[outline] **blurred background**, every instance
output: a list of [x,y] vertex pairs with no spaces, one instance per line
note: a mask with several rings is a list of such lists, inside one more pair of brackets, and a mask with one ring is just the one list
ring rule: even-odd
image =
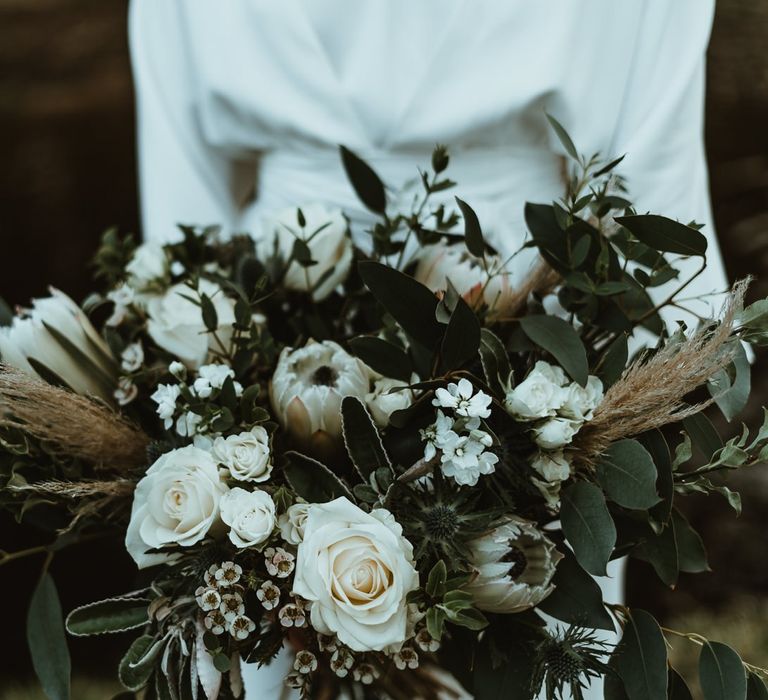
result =
[[[138,214],[134,145],[133,98],[126,35],[126,2],[122,0],[0,0],[0,148],[5,164],[0,170],[0,295],[13,304],[24,304],[52,284],[81,301],[90,288],[88,264],[103,229],[116,224],[124,231],[137,231]],[[731,279],[753,274],[752,298],[768,295],[768,1],[719,0],[709,56],[706,134],[715,222]],[[709,545],[711,573],[683,577],[674,593],[667,590],[641,562],[630,566],[628,602],[659,614],[668,626],[738,645],[748,662],[768,666],[768,571],[765,517],[768,512],[768,479],[764,470],[760,478],[747,472],[731,482],[744,496],[744,513],[737,521],[717,497],[692,499],[688,514]],[[3,601],[3,652],[0,656],[0,700],[37,699],[23,630],[26,606],[40,563],[32,558],[0,568],[0,594]],[[87,546],[52,565],[65,611],[90,599],[97,585],[104,596],[131,589],[135,568],[121,548]],[[119,690],[112,682],[118,659],[131,640],[118,636],[71,642],[76,684],[72,696],[78,700],[103,700]],[[759,356],[753,369],[754,401],[744,419],[752,427],[762,419],[760,403],[768,403],[768,361]],[[694,679],[698,649],[686,640],[674,644],[673,657],[689,679]],[[11,520],[0,518],[0,549],[15,550],[31,544]]]

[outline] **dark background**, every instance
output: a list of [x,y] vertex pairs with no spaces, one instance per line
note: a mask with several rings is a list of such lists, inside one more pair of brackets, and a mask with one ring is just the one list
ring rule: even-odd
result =
[[[121,0],[0,0],[0,295],[13,304],[25,303],[52,284],[81,300],[91,285],[88,264],[102,230],[111,225],[135,232],[138,220],[132,89],[126,37],[126,3]],[[751,297],[768,296],[768,7],[768,3],[754,0],[720,0],[709,55],[707,117],[707,139],[715,220],[730,277],[755,276]],[[671,622],[695,620],[717,631],[736,619],[766,621],[768,576],[764,515],[768,513],[768,477],[756,471],[733,480],[745,493],[744,515],[738,521],[716,497],[694,499],[688,513],[709,544],[713,573],[683,578],[672,597],[641,563],[630,567],[628,601],[652,610]],[[121,548],[90,544],[53,565],[65,609],[84,601],[99,587],[105,595],[131,589],[135,569]],[[31,674],[23,633],[24,611],[40,562],[33,559],[0,567],[0,590],[4,591],[2,653],[0,657],[0,698],[5,683]],[[77,640],[71,645],[75,670],[94,675],[113,675],[117,657],[129,640],[117,637],[89,642]],[[760,403],[768,401],[768,372],[761,356],[754,367],[755,400],[745,419],[751,426],[761,419]],[[748,661],[768,665],[768,636],[737,627],[733,643],[750,641]],[[0,519],[0,549],[15,550],[32,543],[8,519]]]

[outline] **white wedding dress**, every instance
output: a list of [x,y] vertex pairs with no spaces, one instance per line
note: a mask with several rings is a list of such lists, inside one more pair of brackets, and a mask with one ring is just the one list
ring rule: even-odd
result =
[[[711,245],[708,269],[690,288],[690,295],[723,290],[726,282],[711,223],[703,138],[704,61],[715,0],[360,0],[133,0],[129,27],[137,96],[140,184],[144,237],[164,241],[177,237],[176,223],[220,223],[226,231],[248,231],[259,237],[263,218],[272,211],[319,201],[343,209],[350,217],[356,239],[363,243],[370,216],[357,200],[341,168],[337,146],[343,143],[367,160],[394,189],[414,178],[437,142],[448,145],[452,156],[449,174],[460,185],[445,196],[459,195],[476,209],[488,238],[502,251],[513,252],[524,239],[523,205],[527,201],[549,202],[563,192],[561,147],[548,128],[544,111],[561,120],[582,153],[628,154],[620,167],[638,209],[703,223]],[[283,669],[275,667],[245,670],[248,698],[280,698]],[[614,565],[611,577],[601,581],[608,601],[622,600],[621,565]],[[530,257],[516,257],[517,272],[530,264]],[[602,698],[601,688],[592,689],[589,700]]]

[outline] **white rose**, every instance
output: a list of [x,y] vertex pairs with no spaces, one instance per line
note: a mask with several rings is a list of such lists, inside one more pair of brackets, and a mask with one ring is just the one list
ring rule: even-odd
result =
[[514,418],[524,421],[528,421],[555,415],[565,399],[565,392],[561,385],[561,379],[565,380],[565,375],[559,367],[555,367],[543,361],[539,361],[528,375],[525,380],[507,393],[505,400],[505,408]]
[[287,509],[285,513],[279,516],[278,522],[282,538],[287,542],[295,546],[300,544],[303,540],[304,536],[304,531],[309,510],[309,504],[305,503],[295,503]]
[[373,389],[365,397],[366,405],[377,425],[384,427],[388,426],[390,416],[396,411],[408,408],[413,403],[413,392],[409,389],[402,389],[408,384],[401,380],[385,377],[374,380]]
[[[449,244],[442,242],[425,246],[417,256],[418,262],[414,275],[416,279],[434,292],[447,290],[447,280],[471,306],[475,306],[481,299],[488,306],[493,308],[499,304],[502,298],[511,293],[509,274],[502,271],[503,261],[492,255],[486,256],[486,263],[469,253],[464,244]],[[489,281],[488,270],[496,272]]]
[[534,428],[534,440],[539,447],[548,450],[558,450],[571,442],[574,436],[578,431],[580,425],[565,418],[555,417],[547,420],[540,425]]
[[553,452],[543,452],[538,454],[530,464],[543,478],[546,482],[561,482],[570,478],[571,472],[571,464],[565,456],[563,452],[561,450]]
[[230,527],[229,538],[234,545],[239,548],[253,547],[263,543],[269,538],[276,524],[276,516],[275,505],[269,494],[261,490],[247,491],[236,486],[222,496],[220,503],[222,521]]
[[262,426],[257,426],[248,431],[226,437],[217,437],[213,443],[212,453],[217,460],[228,469],[232,477],[240,481],[264,482],[269,478],[273,468],[270,458],[270,444],[268,432]]
[[336,438],[341,435],[341,404],[343,397],[352,395],[364,401],[369,389],[370,377],[368,368],[359,360],[346,352],[337,343],[330,341],[317,342],[310,340],[305,347],[298,349],[286,348],[282,351],[270,385],[270,397],[274,412],[282,426],[296,437],[305,441],[320,431]]
[[291,255],[296,237],[301,238],[307,243],[314,265],[304,267],[295,261],[290,264],[284,278],[284,287],[298,291],[311,291],[314,301],[321,301],[330,295],[335,288],[347,278],[351,265],[353,253],[352,243],[348,233],[348,223],[339,209],[328,210],[321,204],[312,204],[301,208],[306,222],[303,230],[299,226],[296,208],[279,212],[276,217],[265,224],[267,233],[260,247],[261,254],[266,257],[273,254],[275,242],[281,258],[286,261]]
[[304,538],[298,549],[293,592],[312,602],[311,619],[313,627],[322,634],[336,634],[340,641],[355,651],[381,650],[390,645],[402,643],[408,636],[408,608],[405,596],[419,585],[418,573],[414,566],[412,545],[402,536],[402,529],[389,512],[379,509],[367,514],[345,498],[339,498],[331,502],[310,505],[304,529]]
[[559,410],[559,414],[576,421],[584,422],[592,419],[595,410],[603,398],[603,385],[598,377],[590,375],[585,388],[575,382],[565,388],[565,400]]
[[139,289],[143,289],[153,282],[165,278],[168,272],[168,259],[164,247],[157,242],[144,242],[136,248],[130,261],[125,268],[132,285]]
[[[204,364],[209,354],[209,349],[222,350],[212,333],[207,332],[203,322],[201,307],[185,297],[197,298],[199,294],[185,284],[178,284],[169,288],[164,294],[147,296],[146,308],[149,319],[147,328],[150,336],[162,348],[177,357],[189,367],[195,369]],[[234,315],[234,302],[228,298],[219,286],[208,280],[200,280],[198,293],[207,295],[211,300],[216,311],[218,319],[217,336],[225,348],[229,347],[233,331]]]
[[52,373],[77,393],[97,396],[111,402],[117,384],[116,373],[117,367],[109,348],[77,304],[61,291],[51,288],[51,296],[33,300],[31,309],[27,310],[24,316],[15,316],[11,325],[0,327],[0,360],[33,376],[39,376],[34,366],[40,366]]
[[192,446],[173,450],[161,456],[147,471],[136,487],[129,526],[126,535],[126,549],[141,569],[173,559],[171,555],[147,551],[169,545],[191,546],[199,542],[219,523],[220,499],[229,490],[221,478],[216,463],[209,453]]

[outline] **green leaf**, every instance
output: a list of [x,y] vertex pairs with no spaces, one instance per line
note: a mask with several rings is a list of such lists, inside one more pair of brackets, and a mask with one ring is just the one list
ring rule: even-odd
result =
[[723,442],[717,430],[706,415],[702,412],[686,417],[683,421],[683,426],[690,437],[693,444],[698,447],[703,457],[708,461],[724,446]]
[[554,591],[537,606],[538,609],[557,620],[593,629],[615,630],[613,619],[605,607],[602,592],[596,580],[582,569],[569,549],[565,548],[563,552],[564,558],[559,562],[553,579]]
[[458,297],[457,302],[448,324],[441,346],[441,356],[443,368],[446,372],[459,367],[476,356],[481,342],[481,324],[476,315],[462,297]]
[[156,641],[152,635],[143,635],[134,640],[120,663],[118,671],[120,682],[129,690],[135,691],[144,687],[154,671],[155,662],[163,646],[162,641]]
[[504,396],[512,371],[508,354],[501,340],[489,329],[483,328],[481,332],[481,340],[479,350],[480,358],[487,384],[495,392],[500,396]]
[[148,611],[149,600],[140,598],[114,598],[92,603],[76,608],[66,618],[66,628],[69,633],[75,636],[85,636],[97,634],[120,632],[142,627],[149,622]]
[[692,695],[685,681],[676,670],[670,667],[668,673],[668,700],[692,700]]
[[747,682],[747,700],[768,700],[768,689],[762,679],[753,672],[749,672]]
[[704,256],[707,249],[707,240],[705,236],[695,229],[662,216],[650,214],[619,217],[614,218],[618,223],[626,228],[640,241],[655,250],[669,252],[689,256]]
[[357,397],[347,396],[343,398],[341,407],[343,439],[348,453],[363,482],[369,485],[371,475],[375,473],[377,469],[384,468],[394,473],[389,459],[385,451],[378,431],[364,404]]
[[435,309],[437,305],[437,299],[431,291],[411,277],[395,269],[374,261],[363,261],[358,264],[358,269],[365,285],[405,331],[418,342],[428,349],[433,350],[443,333],[443,328],[435,318]]
[[359,336],[349,340],[349,345],[354,354],[375,371],[384,376],[409,382],[413,370],[411,361],[405,351],[396,345],[381,338],[370,336]]
[[735,354],[731,366],[734,376],[732,381],[727,369],[722,369],[708,382],[707,387],[710,394],[714,399],[724,416],[729,422],[744,410],[749,399],[751,384],[751,366],[741,341],[737,340],[729,345]]
[[483,236],[481,227],[477,216],[473,209],[465,202],[459,198],[455,197],[456,202],[460,209],[464,220],[464,234],[465,244],[469,252],[476,257],[483,258],[485,251],[485,242]]
[[478,631],[487,627],[489,623],[486,617],[479,610],[472,608],[464,608],[456,610],[446,606],[444,609],[448,620],[454,624],[474,631]]
[[386,195],[384,185],[373,169],[365,162],[355,154],[344,146],[340,146],[342,161],[346,174],[359,198],[367,208],[375,213],[383,215],[386,209]]
[[429,608],[426,614],[426,624],[428,632],[433,639],[440,640],[442,636],[446,616],[443,610],[435,606]]
[[624,684],[625,690],[629,700],[667,700],[667,651],[664,638],[657,622],[649,613],[639,609],[634,609],[631,614],[631,618],[625,627],[620,647],[615,658],[615,667]]
[[49,700],[70,700],[70,684],[71,662],[65,635],[62,612],[55,584],[51,576],[45,572],[33,593],[27,617],[27,640],[32,659],[33,666],[43,689]]
[[668,445],[660,430],[653,430],[640,435],[639,439],[651,456],[657,470],[657,490],[662,500],[650,512],[652,523],[660,527],[670,521],[674,494],[674,481],[671,458]]
[[495,669],[492,662],[492,655],[489,649],[481,649],[474,659],[473,678],[474,700],[531,700],[531,679],[533,675],[533,666],[534,662],[532,644],[520,644],[511,649],[508,660]]
[[430,571],[425,589],[428,595],[434,598],[442,598],[445,592],[445,586],[447,578],[447,568],[445,562],[441,559],[434,565]]
[[606,505],[605,498],[601,490],[593,484],[580,480],[562,491],[561,498],[562,504],[560,513],[563,533],[570,544],[580,565],[593,575],[606,575],[606,566],[616,542],[616,528]]
[[345,497],[354,503],[354,497],[341,480],[327,467],[316,460],[297,452],[289,451],[285,456],[289,460],[283,469],[286,479],[295,492],[310,503],[318,503],[331,501],[339,497]]
[[520,323],[522,329],[531,341],[552,355],[573,380],[584,386],[588,378],[588,366],[585,348],[578,334],[569,322],[554,316],[534,315],[521,318]]
[[647,538],[632,551],[632,557],[646,561],[652,565],[657,575],[664,584],[672,588],[676,585],[679,575],[679,555],[674,520],[671,520],[658,534],[649,528]]
[[730,646],[717,642],[706,642],[702,648],[699,659],[699,675],[700,683],[705,700],[747,700],[747,680],[745,668],[740,657]]
[[205,326],[208,331],[216,331],[218,328],[218,315],[215,307],[212,301],[208,295],[202,292],[200,296],[200,301],[203,321]]
[[609,498],[624,508],[644,510],[651,508],[661,500],[656,491],[657,470],[651,456],[639,442],[629,439],[624,439],[611,444],[601,456],[596,467],[597,479]]
[[612,342],[605,352],[601,360],[597,374],[603,383],[604,387],[607,388],[614,384],[621,376],[627,366],[628,354],[628,343],[626,334],[622,334]]
[[564,128],[555,118],[548,114],[545,114],[550,124],[566,151],[573,159],[578,160],[578,153],[572,139]]
[[688,573],[700,573],[710,570],[704,545],[700,536],[691,526],[685,517],[678,511],[674,509],[672,516],[675,528],[675,535],[678,551],[678,560],[680,571]]

